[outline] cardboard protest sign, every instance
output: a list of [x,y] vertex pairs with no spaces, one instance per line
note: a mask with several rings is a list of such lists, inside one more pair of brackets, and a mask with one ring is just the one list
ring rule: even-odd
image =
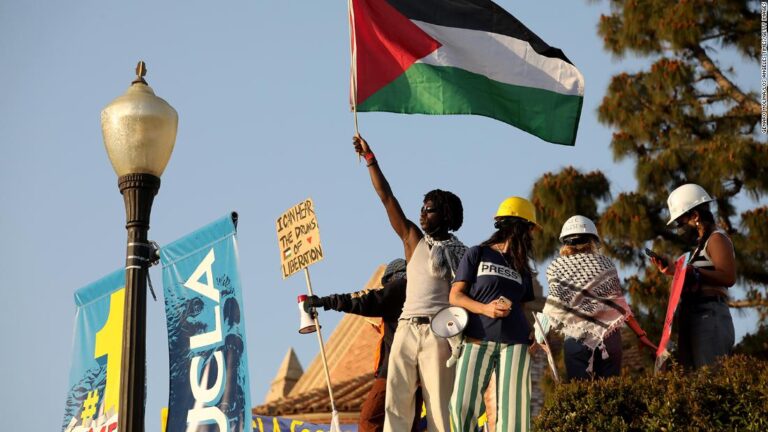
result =
[[287,278],[293,274],[323,259],[323,253],[320,241],[319,229],[312,199],[308,198],[292,207],[276,219],[278,244],[280,251],[282,274],[283,278]]
[[685,253],[675,263],[675,272],[670,291],[667,311],[661,338],[656,354],[655,370],[657,373],[670,355],[666,348],[670,338],[673,320],[676,309],[679,302],[685,280],[685,276],[689,254]]

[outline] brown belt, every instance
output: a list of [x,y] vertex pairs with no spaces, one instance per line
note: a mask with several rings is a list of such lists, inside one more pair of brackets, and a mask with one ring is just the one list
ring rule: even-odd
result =
[[723,287],[707,286],[703,286],[701,289],[695,292],[688,293],[684,293],[682,297],[685,301],[698,303],[714,301],[721,303],[726,303],[728,299],[727,289]]
[[728,293],[727,288],[715,286],[704,285],[698,292],[699,295],[704,296],[710,296],[708,297],[718,296],[726,298],[728,297]]

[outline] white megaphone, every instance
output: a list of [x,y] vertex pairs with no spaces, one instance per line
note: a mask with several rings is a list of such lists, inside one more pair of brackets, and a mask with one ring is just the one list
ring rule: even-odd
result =
[[465,309],[457,306],[450,306],[442,309],[433,316],[431,322],[431,328],[434,333],[440,337],[445,338],[449,338],[460,334],[466,326],[468,319],[468,315]]
[[308,296],[306,295],[299,295],[297,299],[298,301],[298,306],[300,313],[300,323],[299,334],[306,334],[315,332],[316,330],[315,322],[312,315],[304,310],[304,303]]
[[461,352],[463,345],[463,337],[462,332],[466,326],[468,319],[468,315],[466,310],[457,306],[451,306],[443,308],[432,317],[430,326],[432,331],[438,336],[447,339],[451,348],[451,356],[446,363],[446,367],[450,367],[455,364]]

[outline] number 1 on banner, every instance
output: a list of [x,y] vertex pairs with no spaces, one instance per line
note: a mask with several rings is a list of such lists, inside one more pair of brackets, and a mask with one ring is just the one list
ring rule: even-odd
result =
[[107,374],[103,400],[104,413],[108,413],[113,408],[116,412],[119,402],[121,361],[122,357],[122,349],[125,289],[123,288],[111,294],[108,318],[104,325],[96,334],[95,338],[94,359],[107,355]]

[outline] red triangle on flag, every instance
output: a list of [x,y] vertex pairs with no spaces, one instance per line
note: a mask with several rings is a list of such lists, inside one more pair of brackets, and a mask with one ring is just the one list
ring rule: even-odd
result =
[[357,61],[357,103],[361,104],[370,96],[397,78],[417,60],[436,50],[441,44],[423,31],[410,20],[391,6],[384,0],[353,0],[355,46]]

